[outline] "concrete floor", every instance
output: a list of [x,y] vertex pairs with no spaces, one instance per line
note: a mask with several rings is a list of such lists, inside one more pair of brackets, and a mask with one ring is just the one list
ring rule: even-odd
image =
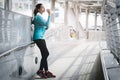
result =
[[[95,41],[94,42],[83,40],[77,41],[79,40],[72,40],[68,41],[54,42],[47,42],[48,50],[49,48],[50,55],[48,59],[49,66],[49,70],[54,73],[57,77],[55,78],[48,78],[47,80],[104,80],[103,78],[101,66],[99,56],[99,42]],[[46,79],[34,79],[37,80],[44,80]]]

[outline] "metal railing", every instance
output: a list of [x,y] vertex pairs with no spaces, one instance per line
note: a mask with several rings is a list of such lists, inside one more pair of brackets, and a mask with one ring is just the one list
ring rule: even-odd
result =
[[102,13],[103,25],[105,27],[107,43],[109,50],[110,48],[111,54],[112,52],[114,56],[115,56],[119,63],[120,63],[120,1],[119,0],[109,1],[109,0],[105,3],[104,4],[102,9]]

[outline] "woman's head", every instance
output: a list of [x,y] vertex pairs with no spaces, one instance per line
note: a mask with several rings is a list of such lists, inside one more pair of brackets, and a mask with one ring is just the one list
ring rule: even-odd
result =
[[37,4],[34,10],[34,15],[36,15],[39,11],[41,14],[46,11],[45,10],[45,9],[43,5],[44,4],[38,3],[40,4]]

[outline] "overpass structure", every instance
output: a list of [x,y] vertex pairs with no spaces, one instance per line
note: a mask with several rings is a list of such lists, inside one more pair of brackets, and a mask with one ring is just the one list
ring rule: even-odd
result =
[[[33,17],[33,9],[37,3],[42,3],[47,8],[51,9],[51,23],[45,35],[45,39],[50,53],[48,60],[49,66],[50,71],[54,72],[58,76],[47,80],[120,80],[120,75],[119,77],[120,69],[120,32],[120,1],[118,0],[0,0],[0,80],[43,80],[41,79],[35,79],[36,73],[40,65],[41,53],[36,45],[32,39],[34,29],[34,25],[30,24]],[[46,12],[44,17],[46,20]]]

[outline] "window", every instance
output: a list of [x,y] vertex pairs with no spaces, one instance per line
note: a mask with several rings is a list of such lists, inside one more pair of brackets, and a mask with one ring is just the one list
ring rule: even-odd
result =
[[27,10],[29,8],[28,4],[24,3],[24,8]]
[[5,0],[0,0],[0,8],[4,8],[4,4]]

